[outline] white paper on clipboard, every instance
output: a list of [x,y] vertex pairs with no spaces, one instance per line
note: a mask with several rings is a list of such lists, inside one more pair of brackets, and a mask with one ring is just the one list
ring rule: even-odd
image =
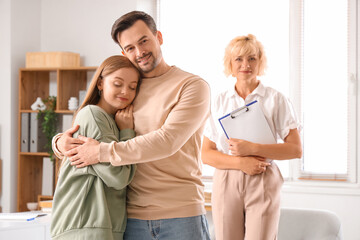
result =
[[235,110],[219,119],[221,126],[224,131],[227,138],[232,138],[245,140],[251,142],[263,144],[272,144],[276,143],[276,139],[274,136],[259,104],[257,101],[253,101],[245,106]]

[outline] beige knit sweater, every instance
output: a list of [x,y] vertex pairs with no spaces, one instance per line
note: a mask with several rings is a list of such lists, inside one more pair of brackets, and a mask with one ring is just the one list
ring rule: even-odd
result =
[[183,71],[176,67],[172,67],[169,71],[159,77],[143,79],[139,93],[134,103],[134,113],[136,137],[126,142],[100,143],[100,162],[109,162],[113,165],[137,164],[137,170],[134,178],[129,187],[127,195],[128,199],[127,203],[128,217],[146,220],[187,217],[205,214],[204,202],[200,154],[202,134],[205,122],[209,114],[210,102],[210,90],[208,84],[199,77]]

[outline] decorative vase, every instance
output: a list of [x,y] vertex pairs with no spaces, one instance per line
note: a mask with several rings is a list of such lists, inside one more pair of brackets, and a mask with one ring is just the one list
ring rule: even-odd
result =
[[68,102],[68,109],[72,111],[75,111],[78,107],[78,99],[75,97],[71,97]]
[[42,110],[42,111],[46,109],[46,106],[40,97],[37,97],[36,101],[31,105],[31,109],[34,110]]

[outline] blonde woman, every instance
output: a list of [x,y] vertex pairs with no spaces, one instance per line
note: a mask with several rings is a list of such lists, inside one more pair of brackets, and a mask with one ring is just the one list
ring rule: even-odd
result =
[[[216,239],[221,240],[243,239],[252,240],[276,240],[279,218],[280,194],[283,178],[275,162],[264,160],[269,159],[285,160],[302,157],[302,148],[298,130],[299,124],[293,113],[292,106],[286,97],[277,91],[262,84],[257,77],[264,74],[266,63],[266,58],[263,46],[252,34],[245,36],[236,37],[226,46],[224,61],[225,72],[227,76],[231,75],[237,79],[234,87],[218,95],[212,105],[212,113],[208,121],[203,140],[202,155],[203,162],[216,168],[213,181],[212,204],[212,209],[215,227]],[[238,108],[250,103],[256,99],[261,107],[273,133],[283,143],[273,144],[259,144],[239,139],[227,139],[218,121],[219,118]]]
[[[54,197],[51,231],[52,239],[57,240],[93,239],[122,240],[126,225],[126,187],[133,179],[135,172],[135,165],[130,165],[115,167],[108,163],[102,163],[79,169],[71,165],[69,159],[64,157]],[[74,125],[80,125],[79,130],[73,135],[74,139],[79,135],[90,137],[102,142],[125,141],[135,136],[131,102],[135,99],[139,83],[140,75],[138,71],[125,56],[113,56],[106,59],[97,70],[93,78],[86,95],[84,101],[75,115]]]

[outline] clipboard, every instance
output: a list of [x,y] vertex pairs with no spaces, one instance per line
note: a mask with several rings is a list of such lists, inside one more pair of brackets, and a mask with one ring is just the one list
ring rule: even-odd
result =
[[263,144],[272,144],[277,143],[276,139],[270,128],[270,127],[257,100],[256,100],[248,104],[243,107],[239,108],[224,116],[218,119],[223,130],[227,138],[233,138],[245,140],[251,142]]

